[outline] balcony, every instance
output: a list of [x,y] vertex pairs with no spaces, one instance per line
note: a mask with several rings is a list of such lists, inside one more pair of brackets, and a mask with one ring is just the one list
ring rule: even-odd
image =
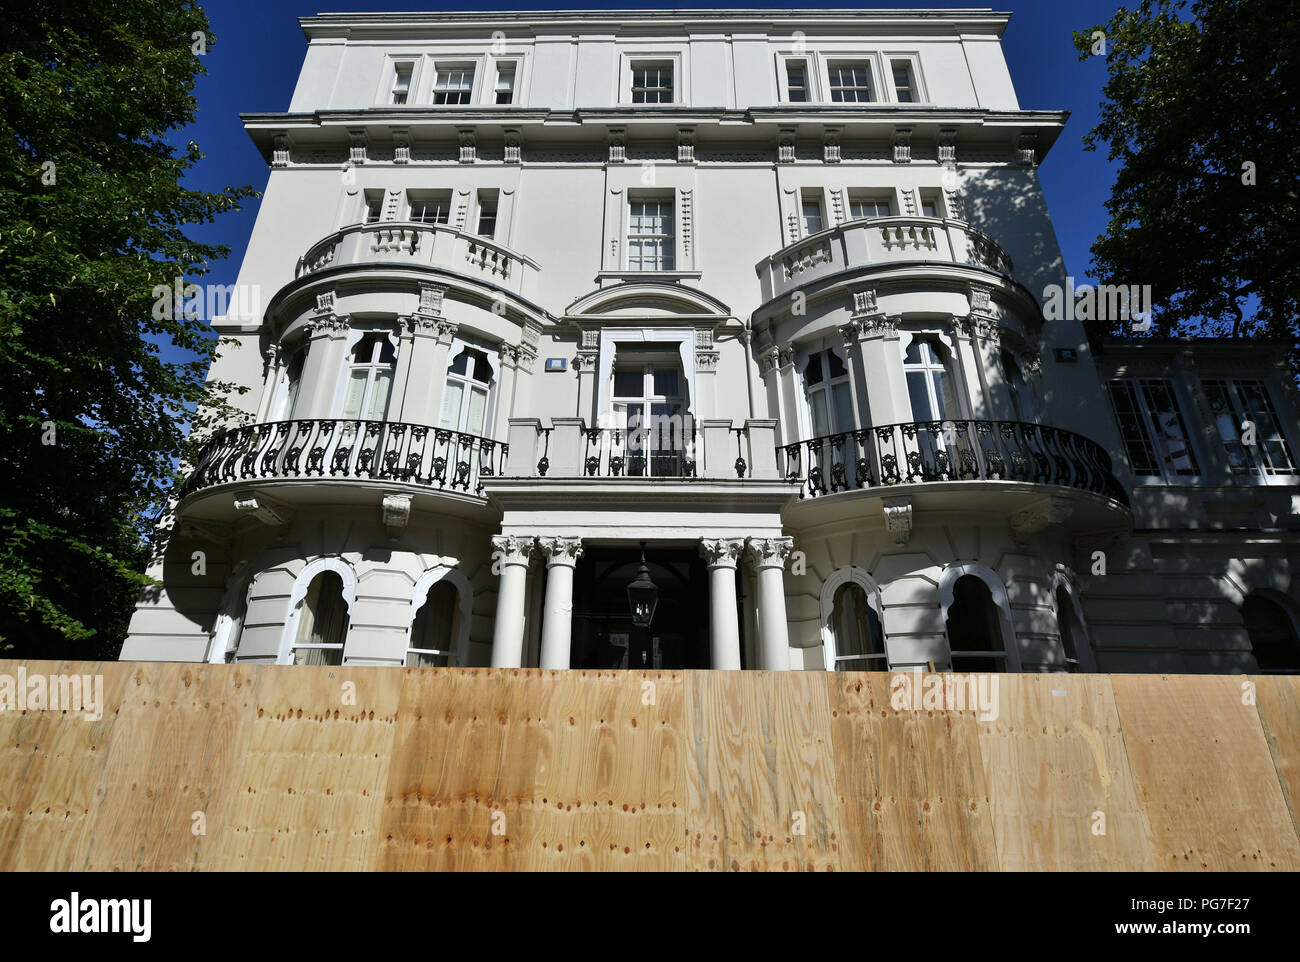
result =
[[872,488],[895,489],[919,483],[981,481],[1016,482],[1076,488],[1103,496],[1128,507],[1128,496],[1113,474],[1110,456],[1098,443],[1063,429],[1024,422],[973,421],[911,422],[868,428],[787,444],[778,449],[778,460],[785,479],[800,482],[800,498],[815,498],[855,489]]
[[522,297],[530,296],[534,279],[540,268],[535,261],[496,242],[446,225],[409,222],[385,222],[348,226],[317,242],[297,262],[296,277],[300,279],[323,270],[341,267],[376,265],[437,268],[495,285]]
[[395,422],[329,419],[305,419],[239,426],[220,432],[203,446],[192,472],[178,491],[182,502],[210,488],[254,482],[282,482],[300,487],[317,482],[396,482],[421,489],[481,497],[483,479],[499,475],[508,452],[508,444],[441,428]]
[[910,216],[906,217],[876,217],[850,221],[793,243],[757,265],[764,302],[778,298],[804,285],[852,269],[865,267],[925,263],[940,263],[983,268],[1011,276],[1013,269],[1012,261],[992,238],[962,221],[929,217]]

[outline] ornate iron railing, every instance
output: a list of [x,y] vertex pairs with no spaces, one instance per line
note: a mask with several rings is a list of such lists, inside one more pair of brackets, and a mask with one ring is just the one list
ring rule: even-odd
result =
[[1110,456],[1099,444],[1072,432],[1049,426],[1020,422],[972,420],[904,423],[871,427],[778,446],[778,467],[787,480],[800,482],[800,498],[821,496],[855,489],[880,488],[927,482],[975,480],[1011,481],[1068,486],[1101,494],[1128,506],[1128,496],[1113,474]]
[[697,476],[697,451],[699,440],[694,425],[662,434],[644,429],[590,428],[584,430],[585,444],[582,466],[583,477],[629,477],[688,478]]
[[195,466],[179,492],[182,497],[211,486],[248,480],[301,478],[349,478],[400,481],[479,495],[484,478],[501,475],[509,445],[453,430],[397,422],[337,419],[299,419],[239,426],[221,431],[202,447]]

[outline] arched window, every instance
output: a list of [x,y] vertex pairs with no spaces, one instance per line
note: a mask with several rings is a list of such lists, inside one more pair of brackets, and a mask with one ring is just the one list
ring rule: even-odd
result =
[[917,334],[912,337],[904,353],[904,370],[914,421],[936,421],[961,419],[963,414],[955,386],[955,375],[952,353],[937,334]]
[[1260,672],[1291,672],[1300,671],[1300,641],[1297,637],[1296,624],[1291,615],[1281,604],[1261,594],[1255,593],[1247,597],[1241,608],[1242,616]]
[[824,582],[820,596],[821,630],[825,652],[825,666],[827,670],[870,670],[883,671],[889,668],[880,614],[879,590],[864,570],[853,567],[837,569]]
[[811,436],[816,437],[852,431],[857,427],[853,407],[848,371],[843,360],[831,348],[810,354],[804,369],[804,383],[809,406]]
[[1003,349],[1000,355],[1003,374],[1009,393],[1015,420],[1023,422],[1035,422],[1037,418],[1037,407],[1032,392],[1017,358],[1011,351]]
[[490,405],[493,382],[493,370],[486,352],[466,346],[454,358],[448,370],[442,397],[438,427],[485,438],[490,434]]
[[993,572],[982,565],[968,563],[951,565],[942,573],[939,585],[940,602],[944,615],[952,670],[964,672],[1019,671],[1019,662],[1005,587]]
[[342,664],[356,588],[356,578],[350,566],[335,557],[313,561],[300,572],[292,588],[277,664]]
[[382,421],[386,418],[396,359],[396,349],[386,332],[372,331],[363,334],[352,347],[343,403],[342,418],[350,420]]
[[406,665],[424,667],[465,666],[467,660],[472,598],[472,589],[464,575],[454,569],[436,568],[427,572],[414,586],[412,598],[412,619],[408,635]]

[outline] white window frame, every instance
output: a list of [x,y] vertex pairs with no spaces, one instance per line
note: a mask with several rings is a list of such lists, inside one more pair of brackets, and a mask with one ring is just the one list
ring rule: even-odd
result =
[[[848,385],[850,393],[850,403],[852,403],[852,380],[851,359],[842,350],[838,350],[832,340],[828,338],[816,344],[811,344],[796,354],[796,374],[801,389],[800,393],[803,403],[798,406],[802,420],[803,438],[810,440],[819,437],[816,433],[812,394],[820,390],[826,393],[828,420],[834,427],[829,433],[833,435],[848,433],[860,429],[861,416],[857,409],[853,411],[854,425],[840,428],[835,405],[833,387],[840,385]],[[823,358],[823,381],[810,389],[804,372],[814,356],[820,355],[827,351],[834,353],[842,361],[846,374],[831,378],[828,363]]]
[[[888,639],[885,631],[880,587],[865,570],[854,566],[836,569],[823,582],[819,598],[821,634],[824,652],[824,666],[826,671],[839,671],[839,661],[881,660],[881,670],[892,670],[888,654]],[[841,586],[849,583],[856,584],[865,592],[869,606],[879,619],[884,655],[839,655],[833,624],[835,594]],[[876,670],[872,669],[852,669],[857,670]]]
[[[778,99],[779,103],[812,105],[819,101],[817,87],[818,71],[815,58],[811,53],[790,53],[782,52],[777,56],[778,90]],[[802,101],[792,100],[790,96],[790,86],[789,67],[793,64],[802,64],[804,69],[806,99]]]
[[[623,255],[623,269],[628,272],[649,274],[678,272],[678,230],[679,206],[676,192],[657,191],[641,193],[629,193],[626,203],[624,235],[622,239]],[[633,208],[636,204],[666,204],[669,209],[670,234],[633,234]],[[632,266],[632,241],[634,236],[640,239],[659,239],[663,250],[672,260],[671,264],[662,266],[662,255],[659,260],[661,266],[650,268],[643,266]]]
[[[492,84],[487,92],[490,106],[518,106],[520,102],[520,92],[522,68],[521,58],[510,56],[503,56],[492,60],[493,72]],[[503,67],[509,67],[509,72],[512,77],[511,88],[511,99],[507,105],[498,102]]]
[[[434,107],[464,107],[476,105],[479,86],[482,82],[482,64],[478,58],[458,58],[450,56],[435,59],[432,66],[430,92],[427,103]],[[466,101],[462,103],[438,103],[436,99],[439,89],[438,84],[442,76],[461,71],[468,71],[470,75]]]
[[343,583],[343,599],[348,610],[349,622],[340,657],[341,663],[346,663],[348,645],[352,629],[352,618],[355,605],[357,581],[356,575],[351,565],[336,556],[317,559],[307,564],[296,577],[290,593],[284,626],[276,664],[281,665],[292,665],[297,631],[303,605],[310,586],[316,576],[329,570],[339,575]]
[[[882,91],[877,57],[871,54],[855,53],[827,53],[824,57],[824,69],[826,80],[826,104],[857,104],[870,103],[877,104],[887,102],[881,95]],[[866,100],[836,101],[833,96],[836,88],[833,79],[839,67],[865,65],[872,98]]]
[[[1025,373],[1025,367],[1021,353],[1006,346],[1005,342],[998,352],[998,364],[1007,393],[1010,408],[1009,412],[1019,423],[1038,424],[1042,413],[1042,403],[1038,392]],[[1020,378],[1021,389],[1017,389],[1006,368],[1004,355],[1010,356],[1016,365]],[[1033,406],[1033,418],[1025,419],[1022,409],[1025,399]],[[1022,403],[1016,403],[1019,397]]]
[[[883,73],[888,77],[888,86],[889,94],[887,101],[911,106],[920,105],[927,105],[931,103],[920,66],[920,54],[915,51],[897,51],[883,50],[881,54]],[[896,60],[909,62],[913,91],[913,100],[909,102],[899,101],[894,83],[893,72],[893,63]]]
[[[899,331],[899,357],[903,375],[904,390],[908,392],[910,412],[910,390],[907,386],[907,374],[912,371],[924,370],[928,373],[936,369],[933,365],[913,365],[906,361],[906,352],[912,341],[918,338],[937,338],[949,351],[952,358],[951,368],[948,372],[953,385],[954,395],[959,411],[955,414],[950,414],[937,420],[971,420],[971,399],[968,395],[960,354],[951,336],[945,331],[935,328]],[[926,382],[929,398],[937,410],[937,399],[934,395],[933,378],[927,377]],[[918,422],[915,411],[911,411],[911,421]]]
[[[916,196],[917,209],[920,216],[928,216],[942,219],[946,218],[946,205],[942,190],[927,188],[918,188]],[[924,206],[927,202],[933,204],[934,214],[924,214]]]
[[482,382],[476,381],[466,375],[452,374],[451,367],[458,356],[466,349],[479,352],[486,356],[491,373],[491,379],[488,383],[484,417],[484,434],[478,436],[489,439],[493,437],[495,421],[495,411],[501,378],[497,352],[481,344],[465,340],[454,336],[446,356],[446,367],[444,371],[437,417],[440,421],[442,398],[449,381],[454,380],[465,385],[466,389],[462,394],[460,411],[458,412],[456,428],[438,428],[467,434],[463,426],[468,409],[469,396],[472,385],[482,386]]
[[[820,188],[804,188],[798,195],[800,225],[804,238],[828,229],[827,208],[824,196],[824,191]],[[816,216],[817,226],[815,231],[809,223],[808,209],[810,205],[816,207]]]
[[278,367],[275,382],[272,386],[272,399],[268,409],[268,422],[286,421],[294,419],[294,409],[302,398],[302,384],[300,379],[297,394],[290,405],[289,392],[289,370],[294,358],[301,354],[303,358],[303,375],[305,375],[307,354],[310,346],[308,339],[304,338],[289,345],[281,345],[281,361]]
[[[1121,452],[1133,481],[1139,484],[1195,484],[1200,482],[1206,468],[1204,453],[1193,440],[1193,431],[1188,422],[1187,412],[1194,410],[1194,406],[1186,404],[1175,378],[1164,376],[1146,376],[1139,373],[1129,373],[1106,378],[1103,385],[1120,440]],[[1184,441],[1194,463],[1194,470],[1190,473],[1179,473],[1168,470],[1164,462],[1163,435],[1150,408],[1142,382],[1163,382],[1167,384],[1182,428]],[[1137,404],[1137,412],[1149,446],[1160,473],[1156,475],[1138,474],[1133,468],[1123,434],[1119,415],[1110,386],[1114,381],[1131,382]]]
[[[361,192],[361,213],[360,224],[365,225],[377,224],[383,221],[385,192],[379,189],[368,189]],[[378,208],[372,221],[371,217],[372,204],[377,198]]]
[[869,201],[877,203],[882,200],[887,201],[890,210],[885,214],[878,213],[867,215],[865,217],[891,217],[896,216],[899,209],[898,199],[894,188],[871,189],[867,188],[850,188],[847,193],[848,215],[850,220],[860,219],[853,214],[853,205],[865,203]]
[[991,568],[976,562],[955,562],[947,566],[940,575],[938,590],[948,662],[945,670],[951,672],[954,653],[947,629],[948,615],[954,600],[954,587],[958,579],[966,575],[974,575],[987,585],[999,614],[999,621],[1005,652],[991,651],[959,651],[954,654],[964,657],[1005,657],[1003,673],[1016,673],[1021,671],[1021,664],[1012,615],[1005,585]]
[[397,69],[399,65],[411,65],[411,75],[405,107],[418,103],[417,94],[422,78],[422,70],[425,58],[422,54],[412,53],[404,54],[390,54],[385,57],[374,102],[376,106],[395,106],[393,99],[397,77]]
[[[1080,627],[1082,638],[1075,638],[1078,673],[1093,673],[1097,671],[1095,656],[1092,650],[1091,633],[1084,616],[1082,606],[1074,585],[1059,564],[1053,574],[1050,587],[1050,596],[1059,634],[1062,620],[1058,597],[1058,589],[1063,589],[1069,601],[1072,612]],[[1062,654],[1068,664],[1062,637],[1060,642]]]
[[[409,222],[423,223],[428,227],[436,223],[445,226],[450,225],[455,201],[454,193],[450,189],[440,190],[414,190],[408,189],[405,194],[405,219]],[[417,205],[423,205],[422,209],[426,211],[431,202],[445,201],[446,218],[441,221],[415,221]]]
[[[501,205],[501,192],[494,188],[479,188],[475,193],[474,229],[471,233],[489,240],[495,240],[499,234],[501,223],[500,219]],[[491,201],[493,222],[493,234],[482,234],[482,220],[485,209],[485,199],[490,197]]]
[[[682,50],[643,49],[620,52],[620,62],[615,101],[619,105],[650,109],[662,106],[689,103],[688,77],[685,67],[685,54]],[[673,99],[665,103],[635,103],[632,98],[633,67],[650,64],[662,64],[671,66],[673,79]]]
[[[447,655],[450,667],[464,667],[468,666],[473,597],[473,589],[467,577],[460,571],[444,562],[423,572],[413,587],[411,604],[406,634],[406,642],[403,664],[408,667],[422,667],[411,665],[411,655],[416,654]],[[433,586],[442,582],[449,583],[457,590],[460,613],[459,637],[454,640],[454,648],[447,650],[412,648],[414,625],[419,612],[427,600]]]
[[[344,418],[343,409],[351,373],[353,369],[352,351],[362,338],[369,334],[379,333],[385,335],[394,349],[393,378],[384,418],[386,420],[393,401],[393,395],[397,392],[396,374],[400,358],[400,339],[395,331],[386,325],[377,324],[365,326],[352,326],[345,341],[342,368],[334,402],[331,408],[333,420],[355,420]],[[380,366],[372,361],[361,366],[370,368],[366,391],[363,397],[362,412],[366,406],[364,402],[369,396],[373,386],[374,373]],[[370,420],[365,418],[357,418],[358,421]]]
[[[1266,376],[1224,376],[1202,375],[1200,387],[1208,409],[1210,406],[1208,384],[1214,382],[1224,383],[1231,415],[1233,432],[1240,444],[1241,426],[1246,419],[1237,388],[1242,382],[1250,382],[1258,385],[1272,412],[1280,437],[1292,466],[1291,473],[1269,471],[1259,451],[1261,446],[1257,423],[1255,451],[1244,452],[1251,463],[1248,470],[1235,470],[1228,459],[1228,469],[1233,479],[1241,481],[1252,480],[1257,483],[1286,485],[1295,484],[1300,467],[1296,448],[1286,429],[1287,423],[1279,413],[1280,409]],[[1217,418],[1210,409],[1214,431],[1223,447],[1226,461],[1228,458],[1228,439],[1224,437]]]

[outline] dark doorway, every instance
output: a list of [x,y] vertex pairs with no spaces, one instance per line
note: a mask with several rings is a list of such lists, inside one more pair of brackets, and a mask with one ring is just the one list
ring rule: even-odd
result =
[[646,546],[646,564],[659,592],[659,600],[650,629],[638,629],[632,625],[626,587],[636,576],[640,562],[640,547],[587,547],[575,570],[571,665],[575,668],[659,668],[664,669],[709,668],[709,603],[707,570],[696,550],[685,548],[659,548]]

